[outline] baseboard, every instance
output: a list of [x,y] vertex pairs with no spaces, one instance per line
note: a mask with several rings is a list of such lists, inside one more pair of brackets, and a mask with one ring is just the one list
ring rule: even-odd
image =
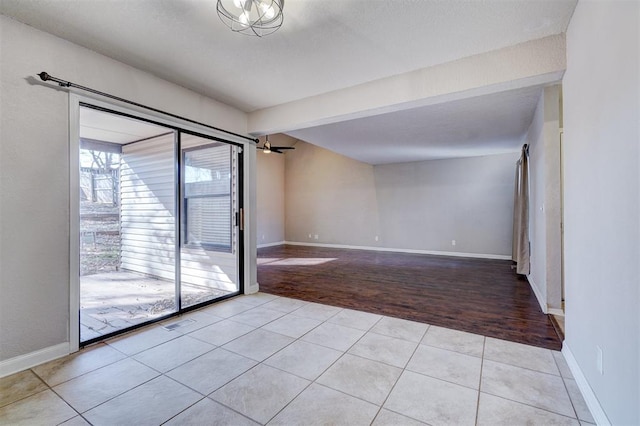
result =
[[254,285],[245,287],[245,292],[243,293],[247,295],[249,294],[253,294],[259,292],[259,283],[256,282]]
[[475,253],[451,252],[412,249],[392,248],[368,246],[362,246],[318,243],[285,241],[284,244],[291,245],[321,247],[331,248],[364,250],[386,252],[395,252],[417,254],[423,254],[445,256],[492,259],[505,260],[512,260],[510,255],[483,254]]
[[544,314],[548,314],[548,308],[546,302],[546,300],[540,292],[539,288],[531,278],[529,274],[526,277],[535,295]]
[[258,249],[263,248],[275,246],[284,245],[285,243],[285,241],[278,241],[280,242],[275,242],[262,244],[258,244],[257,247]]
[[0,361],[0,378],[22,371],[41,364],[64,356],[68,355],[70,347],[68,342],[66,342],[42,349],[23,355],[12,358],[4,361]]
[[564,311],[562,309],[554,308],[548,308],[548,312],[546,313],[557,316],[564,317],[565,315]]
[[597,425],[610,426],[611,424],[591,387],[588,382],[565,340],[563,343],[562,353],[566,361],[589,410]]

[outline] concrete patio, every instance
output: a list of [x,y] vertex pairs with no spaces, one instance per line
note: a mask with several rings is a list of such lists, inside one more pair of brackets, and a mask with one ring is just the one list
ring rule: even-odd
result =
[[[110,272],[81,276],[80,325],[81,342],[96,338],[139,324],[162,317],[176,311],[175,300],[175,285],[173,281],[164,280],[129,272]],[[182,284],[182,307],[193,305],[229,294],[227,291],[189,284]]]

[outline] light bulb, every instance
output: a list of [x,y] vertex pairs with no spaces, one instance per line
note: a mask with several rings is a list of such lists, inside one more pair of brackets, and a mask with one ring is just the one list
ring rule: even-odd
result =
[[265,2],[261,2],[259,5],[263,18],[268,20],[273,19],[276,13],[274,7],[270,5]]

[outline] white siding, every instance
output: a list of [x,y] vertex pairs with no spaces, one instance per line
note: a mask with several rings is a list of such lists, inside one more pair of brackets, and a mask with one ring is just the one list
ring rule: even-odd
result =
[[[175,172],[173,133],[123,147],[121,173],[121,268],[169,280],[175,278],[175,193],[174,170]],[[196,248],[183,248],[181,252],[181,275],[183,284],[235,291],[238,282],[235,231],[232,253],[223,253]],[[184,147],[195,146],[194,138],[184,135],[183,140]]]
[[175,203],[174,164],[174,134],[170,134],[141,142],[124,146],[122,154],[120,196],[121,194],[121,269],[133,271],[169,280],[175,279],[175,226],[174,207]]

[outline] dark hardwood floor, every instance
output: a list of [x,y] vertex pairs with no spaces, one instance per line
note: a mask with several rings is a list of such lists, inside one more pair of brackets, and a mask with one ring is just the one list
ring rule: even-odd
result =
[[285,245],[258,249],[258,280],[261,292],[401,318],[556,350],[561,350],[561,342],[548,316],[543,314],[527,281],[517,276],[512,270],[510,261],[466,258]]

